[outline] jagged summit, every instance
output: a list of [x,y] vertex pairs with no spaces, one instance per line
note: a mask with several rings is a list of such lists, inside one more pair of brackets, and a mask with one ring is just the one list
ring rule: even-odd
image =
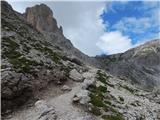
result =
[[44,32],[54,32],[60,29],[58,28],[56,20],[53,17],[53,13],[51,9],[46,5],[45,4],[41,4],[39,5],[34,5],[36,6],[26,8],[26,10],[24,14],[25,17],[28,23],[32,24],[38,31],[42,32],[46,31]]

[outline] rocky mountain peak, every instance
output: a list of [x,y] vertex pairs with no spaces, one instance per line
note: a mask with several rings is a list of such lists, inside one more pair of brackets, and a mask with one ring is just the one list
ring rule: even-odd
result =
[[44,4],[39,4],[41,5],[36,5],[32,7],[28,7],[25,12],[24,15],[26,19],[26,21],[35,27],[38,31],[42,32],[46,31],[44,32],[54,32],[60,29],[58,28],[56,20],[53,17],[53,13],[51,9],[46,5]]

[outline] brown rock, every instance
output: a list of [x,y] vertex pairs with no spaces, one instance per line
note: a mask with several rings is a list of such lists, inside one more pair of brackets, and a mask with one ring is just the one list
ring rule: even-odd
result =
[[48,32],[54,32],[58,30],[57,23],[55,19],[53,17],[53,13],[51,9],[47,6],[44,4],[39,4],[41,5],[37,5],[32,7],[27,8],[25,14],[24,12],[25,19],[26,17],[27,22],[34,26],[38,31],[43,32],[43,31]]

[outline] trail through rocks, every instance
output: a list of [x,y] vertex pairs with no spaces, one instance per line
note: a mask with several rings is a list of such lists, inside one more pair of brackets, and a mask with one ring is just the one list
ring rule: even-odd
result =
[[[61,89],[60,87],[59,90],[57,90],[58,88],[54,89],[49,89],[48,93],[47,94],[47,90],[42,97],[43,99],[36,102],[34,106],[29,108],[24,109],[17,112],[7,118],[4,119],[9,120],[96,120],[93,115],[85,111],[82,108],[75,105],[73,105],[72,101],[75,94],[76,94],[82,90],[82,82],[75,82],[71,81],[73,82],[68,83],[72,90],[68,91],[66,91],[63,93],[60,92],[61,94],[57,96],[55,96],[51,95],[52,92],[56,92]],[[87,71],[89,72],[83,74],[84,78],[88,78],[93,77],[96,72],[95,68],[90,71]],[[43,93],[39,94],[42,95],[42,94]]]

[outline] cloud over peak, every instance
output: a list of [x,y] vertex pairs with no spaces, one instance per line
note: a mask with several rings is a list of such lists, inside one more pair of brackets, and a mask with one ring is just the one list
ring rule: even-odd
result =
[[100,39],[97,43],[98,46],[102,49],[103,53],[112,54],[123,52],[124,52],[129,49],[132,48],[131,39],[128,38],[128,36],[123,36],[121,32],[117,31],[113,31],[115,32],[107,32],[103,34],[100,38]]

